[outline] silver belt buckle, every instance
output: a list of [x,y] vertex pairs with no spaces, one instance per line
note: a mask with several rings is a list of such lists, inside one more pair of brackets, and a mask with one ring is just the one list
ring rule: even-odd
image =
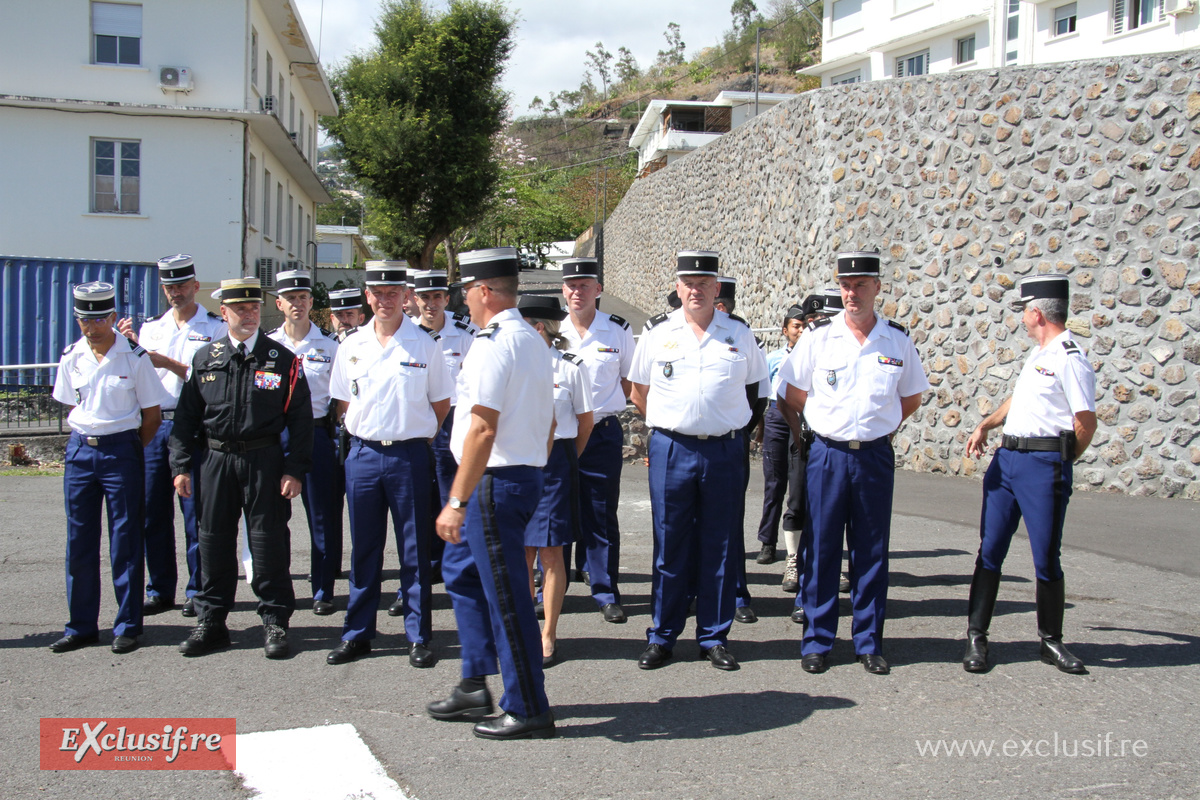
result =
[[393,440],[383,440],[379,443],[383,446],[390,446],[394,443]]
[[704,434],[700,434],[702,435],[697,435],[696,439],[702,440],[706,440],[710,438],[710,435]]
[[88,445],[93,447],[98,446],[99,441],[98,437],[93,436],[85,437],[85,441]]
[[862,442],[858,440],[852,440],[848,442],[850,450],[857,450],[861,449]]

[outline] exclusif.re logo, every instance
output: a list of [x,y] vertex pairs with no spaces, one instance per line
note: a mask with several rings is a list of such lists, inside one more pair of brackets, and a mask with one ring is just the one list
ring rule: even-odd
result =
[[47,770],[230,770],[236,767],[236,720],[232,718],[42,718],[40,728],[40,769]]

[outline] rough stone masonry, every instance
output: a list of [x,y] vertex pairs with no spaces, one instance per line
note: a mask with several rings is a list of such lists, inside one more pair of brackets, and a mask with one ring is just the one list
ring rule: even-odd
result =
[[720,250],[724,272],[739,277],[739,311],[755,326],[775,326],[788,305],[831,280],[833,257],[839,250],[880,249],[886,267],[881,312],[909,327],[934,385],[922,407],[896,436],[897,465],[916,470],[980,476],[985,465],[965,457],[965,443],[975,425],[1009,395],[1030,344],[1008,303],[1021,276],[1062,272],[1073,279],[1072,317],[1068,324],[1096,367],[1099,432],[1074,472],[1078,488],[1200,499],[1200,407],[1197,403],[1200,358],[1197,257],[1200,224],[1200,53],[1190,52],[881,81],[809,91],[633,185],[605,227],[605,289],[644,309],[658,311],[673,282],[674,252],[688,247]]

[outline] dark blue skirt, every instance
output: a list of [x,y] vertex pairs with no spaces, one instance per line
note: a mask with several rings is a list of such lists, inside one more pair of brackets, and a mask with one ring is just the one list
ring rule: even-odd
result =
[[580,515],[579,508],[578,465],[574,438],[572,438],[555,440],[546,465],[543,469],[544,487],[540,501],[525,531],[524,544],[528,547],[551,547],[568,545],[576,541]]

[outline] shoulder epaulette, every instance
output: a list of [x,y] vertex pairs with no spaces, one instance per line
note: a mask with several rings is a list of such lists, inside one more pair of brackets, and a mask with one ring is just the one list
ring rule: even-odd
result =
[[208,311],[207,314],[209,318],[220,320],[221,316],[211,311]]
[[441,337],[439,333],[428,327],[422,324],[418,324],[419,329],[425,331],[435,341],[440,341]]
[[144,348],[139,345],[133,345],[132,350],[132,354],[139,356],[146,356],[147,352]]
[[814,331],[821,327],[831,324],[832,320],[830,317],[818,317],[809,323],[806,327],[807,330]]
[[756,335],[754,337],[756,345],[761,348],[764,347],[764,343],[762,339]]
[[1081,352],[1080,347],[1073,341],[1068,339],[1063,341],[1063,347],[1065,351],[1069,353],[1074,352]]
[[729,318],[736,321],[741,323],[747,327],[750,327],[749,323],[743,318],[735,314],[728,314]]
[[892,320],[888,320],[888,325],[898,330],[907,336],[908,334],[907,328],[903,325]]
[[269,332],[267,336],[272,337],[276,334],[279,334],[283,332],[283,325]]
[[498,323],[492,323],[487,326],[477,334],[475,338],[490,338],[499,328]]
[[573,363],[577,364],[582,363],[580,357],[573,353],[567,352],[563,352],[561,355],[562,359],[567,361]]
[[624,329],[629,329],[630,327],[629,323],[623,318],[618,315],[614,314],[610,314],[609,317],[610,321]]
[[452,316],[455,320],[463,322],[469,322],[470,318],[468,314],[464,314],[460,312],[452,312]]
[[65,347],[61,354],[65,356],[72,351],[75,346],[74,342]]
[[328,338],[334,338],[334,334],[329,330],[319,326],[318,327],[319,332]]
[[646,330],[650,329],[668,319],[669,315],[669,312],[664,312],[649,319],[646,324]]
[[462,320],[456,318],[454,323],[455,327],[460,329],[469,331],[471,327],[469,323]]
[[152,322],[156,321],[161,318],[164,314],[160,314],[156,315],[150,316],[145,319],[145,322]]

